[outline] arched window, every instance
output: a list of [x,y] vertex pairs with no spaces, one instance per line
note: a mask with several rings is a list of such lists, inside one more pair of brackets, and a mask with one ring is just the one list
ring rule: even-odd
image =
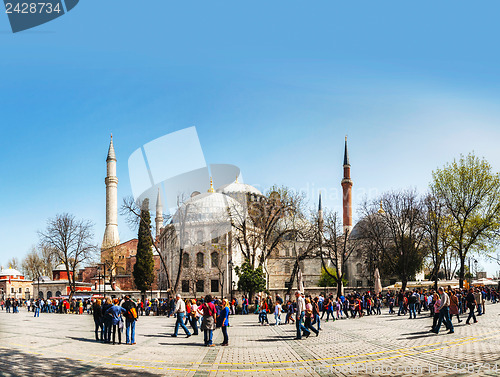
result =
[[40,299],[44,299],[44,293],[41,291],[40,290],[38,295]]
[[196,256],[196,263],[198,268],[203,268],[204,266],[204,254],[202,252],[198,252]]
[[47,291],[47,297],[48,299],[52,297],[53,297],[52,294],[52,292],[51,291]]
[[213,268],[217,268],[219,265],[219,254],[216,252],[212,252],[211,257],[211,265]]
[[59,291],[56,292],[56,297],[61,297],[61,292]]
[[285,248],[285,255],[286,257],[290,257],[290,253],[291,255],[290,250],[289,248]]
[[290,269],[291,271],[290,266],[290,265],[287,261],[287,263],[285,263],[285,274],[290,274]]
[[190,260],[189,255],[188,253],[184,253],[183,255],[183,259],[182,264],[184,268],[189,268],[190,264]]
[[361,274],[362,272],[362,265],[363,264],[360,263],[356,264],[356,272],[357,274]]

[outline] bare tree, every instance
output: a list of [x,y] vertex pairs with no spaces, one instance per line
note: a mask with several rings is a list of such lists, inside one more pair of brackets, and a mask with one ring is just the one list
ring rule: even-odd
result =
[[[422,268],[424,258],[427,252],[424,240],[425,233],[422,224],[423,209],[422,204],[415,190],[394,191],[383,194],[380,200],[376,200],[370,203],[366,202],[362,210],[363,216],[365,221],[359,231],[363,233],[362,238],[371,239],[380,251],[381,259],[380,267],[384,273],[397,275],[401,280],[403,289],[406,289],[407,282]],[[378,209],[380,202],[383,210]]]
[[[334,279],[337,284],[337,295],[343,295],[343,280],[345,279],[347,271],[347,264],[353,254],[357,249],[359,243],[355,240],[350,240],[349,236],[349,232],[344,231],[340,217],[334,212],[325,212],[324,221],[319,221],[320,232],[319,236],[322,266],[325,273]],[[328,262],[333,268],[334,274],[331,273],[326,264]]]
[[50,276],[55,266],[54,252],[47,247],[43,246],[37,249],[34,245],[31,250],[25,257],[22,261],[22,268],[23,272],[26,276],[32,280],[34,280],[41,276]]
[[64,265],[67,273],[70,287],[70,299],[74,295],[76,288],[77,268],[87,261],[91,260],[98,249],[97,246],[91,243],[94,236],[92,229],[94,227],[90,221],[82,220],[78,220],[71,214],[64,213],[58,215],[54,218],[48,220],[46,230],[39,233],[40,243],[51,250],[56,260],[60,263]]
[[13,257],[11,258],[10,258],[8,262],[7,261],[9,267],[14,269],[19,270],[21,266],[21,265],[18,258],[17,257]]
[[294,232],[290,215],[299,214],[302,210],[304,199],[303,194],[297,193],[285,187],[281,187],[273,186],[266,195],[255,201],[248,200],[248,208],[243,208],[244,213],[239,210],[233,210],[231,220],[234,231],[233,239],[238,245],[243,254],[244,258],[255,268],[259,266],[263,266],[265,262],[274,251],[279,248],[285,239],[286,235]]

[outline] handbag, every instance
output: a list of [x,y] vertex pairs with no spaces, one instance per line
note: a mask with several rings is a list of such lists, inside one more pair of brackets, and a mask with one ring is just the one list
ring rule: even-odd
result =
[[118,326],[121,331],[124,327],[124,322],[122,318],[120,318],[118,325]]

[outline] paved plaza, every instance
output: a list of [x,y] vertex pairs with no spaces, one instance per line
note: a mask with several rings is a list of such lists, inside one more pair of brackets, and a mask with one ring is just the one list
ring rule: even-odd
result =
[[[0,313],[0,375],[5,376],[125,376],[151,376],[155,375],[204,377],[209,376],[361,376],[376,375],[409,376],[461,375],[490,376],[500,375],[500,304],[487,304],[486,314],[478,318],[479,323],[467,326],[464,321],[455,327],[455,334],[447,335],[443,328],[439,336],[429,333],[431,318],[423,314],[415,320],[387,314],[387,309],[383,310],[384,315],[322,323],[323,330],[318,338],[312,334],[309,338],[298,341],[293,339],[295,335],[295,325],[260,326],[256,315],[232,316],[229,330],[230,346],[203,347],[202,334],[186,339],[184,335],[172,339],[174,319],[163,317],[140,317],[137,326],[137,345],[107,345],[94,341],[92,315],[41,314],[39,318],[35,318],[23,308],[19,314]],[[216,345],[222,342],[221,330],[215,330]],[[499,373],[494,369],[497,362]]]

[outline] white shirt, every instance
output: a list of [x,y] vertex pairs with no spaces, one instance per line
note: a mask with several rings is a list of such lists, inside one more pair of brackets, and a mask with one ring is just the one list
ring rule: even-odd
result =
[[186,308],[185,303],[182,299],[178,299],[176,303],[175,313],[184,313],[186,312]]
[[301,312],[305,312],[306,308],[305,299],[301,296],[300,295],[297,299],[297,316],[300,316]]
[[276,315],[280,315],[281,313],[281,306],[278,302],[275,306],[275,313]]

